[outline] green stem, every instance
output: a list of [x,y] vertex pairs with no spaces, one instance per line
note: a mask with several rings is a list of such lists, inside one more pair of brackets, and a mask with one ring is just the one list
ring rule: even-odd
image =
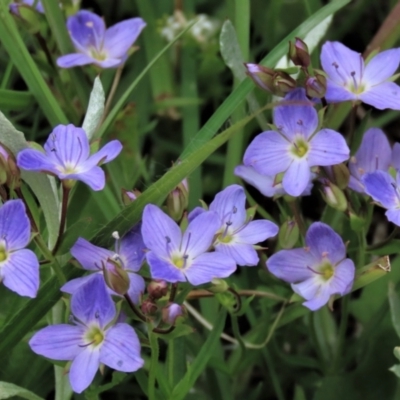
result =
[[71,189],[70,188],[65,186],[66,185],[62,185],[63,190],[62,203],[61,212],[61,216],[59,230],[57,240],[52,252],[53,256],[56,253],[59,247],[61,242],[61,238],[64,232],[66,220],[67,211],[69,194]]
[[151,327],[149,325],[149,339],[151,350],[151,360],[149,372],[148,389],[148,400],[156,400],[156,392],[155,392],[157,369],[158,365],[159,351],[159,347],[157,335],[151,331]]
[[147,322],[147,320],[145,316],[140,312],[132,301],[128,294],[125,294],[124,297],[132,310],[137,317],[144,322]]
[[116,71],[110,92],[106,102],[101,122],[99,125],[103,122],[107,115],[109,111],[119,83],[122,73],[124,67],[123,63]]
[[61,267],[59,263],[52,253],[48,248],[40,234],[37,234],[34,238],[34,240],[36,244],[42,253],[44,257],[50,261],[51,262],[51,266],[55,275],[56,275],[59,281],[60,285],[62,285],[66,283],[66,279],[62,271]]

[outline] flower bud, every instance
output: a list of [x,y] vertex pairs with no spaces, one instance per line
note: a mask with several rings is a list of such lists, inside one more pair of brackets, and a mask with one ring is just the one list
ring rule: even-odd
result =
[[168,290],[168,285],[166,281],[162,280],[152,280],[147,287],[147,291],[150,297],[155,300],[159,299],[163,297],[167,294]]
[[249,63],[245,63],[246,73],[254,82],[257,85],[262,89],[271,92],[273,91],[273,79],[275,71],[269,68],[265,67],[261,65]]
[[188,205],[189,195],[187,179],[184,179],[176,188],[169,193],[166,202],[167,211],[171,218],[178,222],[182,218],[183,212],[187,209]]
[[344,163],[340,163],[342,164],[337,164],[332,166],[324,167],[324,169],[330,180],[340,188],[338,189],[344,190],[348,185],[350,177],[350,173],[347,167]]
[[118,261],[112,259],[108,259],[107,265],[103,265],[103,271],[104,277],[106,284],[109,288],[115,292],[120,295],[125,295],[129,289],[130,283],[129,275],[128,274]]
[[181,305],[174,303],[170,303],[168,306],[163,308],[162,311],[162,319],[164,323],[171,325],[175,325],[177,317],[183,317],[186,315],[186,311],[184,307]]
[[323,191],[321,192],[322,196],[328,205],[335,209],[341,211],[345,211],[347,208],[347,200],[342,190],[337,186],[325,178],[323,181]]
[[137,197],[142,193],[136,189],[129,191],[125,189],[121,189],[121,195],[123,203],[126,206],[133,202],[133,201],[137,199]]
[[217,278],[213,278],[211,282],[212,286],[206,289],[213,293],[220,293],[225,292],[228,290],[229,286],[225,280]]
[[141,311],[142,311],[144,315],[154,315],[157,313],[158,309],[157,305],[151,300],[149,299],[145,300],[144,300],[141,305]]
[[305,87],[307,96],[311,97],[312,98],[321,98],[325,96],[327,87],[326,78],[324,74],[317,70],[314,70],[314,72],[315,76],[311,77],[311,76],[306,80]]
[[281,247],[285,249],[290,249],[294,247],[298,240],[299,236],[299,229],[298,225],[295,220],[288,220],[284,222],[280,228],[278,236],[278,240]]
[[304,41],[299,38],[296,37],[294,42],[289,42],[289,57],[292,62],[297,66],[304,67],[302,68],[307,68],[310,64],[310,56],[309,52],[308,47]]
[[288,93],[294,89],[295,89],[297,85],[295,80],[288,74],[286,72],[280,71],[276,71],[274,76],[273,83],[273,94],[283,97]]
[[21,183],[20,176],[20,171],[17,166],[15,158],[12,154],[4,145],[0,145],[0,185],[6,184],[11,188],[15,189],[20,187]]

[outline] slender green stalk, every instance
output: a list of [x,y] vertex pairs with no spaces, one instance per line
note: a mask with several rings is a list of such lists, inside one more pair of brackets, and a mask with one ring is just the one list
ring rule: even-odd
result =
[[112,102],[120,80],[124,66],[124,64],[122,64],[116,71],[113,81],[112,86],[105,105],[102,120],[100,125],[107,115],[111,106]]
[[159,349],[158,338],[156,334],[151,331],[151,327],[149,325],[149,338],[151,350],[151,360],[149,372],[148,387],[148,396],[149,400],[156,400],[156,393],[155,389],[157,372],[158,367]]
[[61,209],[61,216],[59,230],[57,240],[52,252],[53,256],[57,251],[60,245],[62,236],[64,232],[65,228],[67,212],[69,195],[71,189],[67,187],[64,185],[62,185],[63,191]]

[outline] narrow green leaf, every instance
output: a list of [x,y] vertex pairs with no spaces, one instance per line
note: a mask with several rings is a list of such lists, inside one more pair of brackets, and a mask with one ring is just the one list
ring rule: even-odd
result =
[[97,76],[95,79],[92,91],[90,95],[90,98],[88,107],[82,127],[85,131],[90,141],[93,136],[100,122],[103,115],[105,102],[105,95],[103,87],[100,78]]
[[392,323],[395,330],[398,336],[400,337],[400,298],[398,294],[396,293],[395,286],[393,283],[389,283],[389,287],[388,296],[391,314]]
[[37,100],[47,118],[52,126],[62,123],[66,124],[68,121],[60,106],[45,82],[38,68],[32,58],[21,37],[9,12],[7,2],[0,2],[0,39],[3,45],[10,57],[13,63],[20,73],[32,94]]
[[226,314],[226,310],[222,309],[220,312],[213,330],[209,335],[202,347],[193,363],[189,366],[188,370],[184,377],[175,387],[169,400],[180,400],[185,398],[188,393],[193,387],[197,379],[206,367],[208,361],[213,354],[215,346],[218,344],[221,334],[225,325]]
[[31,400],[45,400],[32,392],[26,389],[20,387],[11,383],[4,382],[0,382],[0,400],[7,399],[16,396],[18,396],[24,399]]
[[[197,146],[207,141],[214,136],[219,129],[254,87],[254,85],[248,77],[229,95],[203,127],[196,135],[193,139],[192,143],[186,148],[179,159],[184,159],[195,150]],[[317,26],[320,22],[340,9],[350,2],[350,0],[335,0],[322,8],[306,20],[281,41],[261,62],[262,65],[274,67],[280,58],[287,52],[288,42],[297,36],[303,37],[312,29]]]
[[[49,236],[48,240],[50,247],[54,246],[57,238],[59,226],[59,204],[60,204],[57,193],[54,186],[54,178],[36,172],[22,171],[21,174],[22,178],[30,187],[37,198],[41,206],[44,215]],[[15,156],[23,149],[28,147],[27,143],[22,132],[17,131],[0,111],[0,142],[9,148]]]
[[0,110],[8,110],[17,111],[24,110],[31,106],[34,102],[34,96],[30,92],[26,91],[17,91],[5,89],[0,89]]

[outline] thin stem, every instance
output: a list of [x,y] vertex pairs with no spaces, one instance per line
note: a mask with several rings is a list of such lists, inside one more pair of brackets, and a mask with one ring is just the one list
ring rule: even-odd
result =
[[61,242],[61,238],[64,232],[66,220],[67,209],[68,205],[68,201],[70,190],[71,189],[67,187],[63,185],[62,184],[63,191],[62,202],[60,223],[58,235],[56,243],[52,251],[53,256],[57,251],[59,247]]
[[370,251],[378,249],[382,247],[388,243],[393,239],[396,237],[399,232],[399,227],[395,226],[393,230],[388,237],[384,239],[384,240],[378,243],[373,244],[369,246],[367,246],[366,251]]
[[149,371],[148,388],[148,396],[149,400],[155,400],[156,398],[155,388],[156,384],[156,375],[158,363],[159,351],[158,339],[156,335],[151,331],[149,331],[149,338],[151,349],[151,362]]
[[233,288],[229,287],[228,290],[230,292],[235,296],[236,300],[236,307],[235,312],[239,312],[242,306],[241,298],[239,293],[235,290]]
[[[240,296],[249,297],[249,296],[262,297],[268,298],[279,301],[286,301],[286,299],[285,298],[280,296],[273,293],[263,291],[251,290],[238,290],[237,292]],[[201,298],[213,297],[215,294],[207,290],[192,290],[188,295],[186,299],[189,300]]]
[[152,332],[160,334],[167,334],[172,332],[175,328],[175,327],[176,326],[172,325],[166,329],[156,328],[153,329]]
[[169,302],[174,302],[175,297],[177,293],[178,283],[174,283],[172,284],[171,285],[170,295],[169,298]]
[[104,120],[107,116],[108,113],[117,88],[121,77],[124,66],[124,64],[122,64],[116,71],[110,92],[106,102],[103,114],[100,125]]
[[147,323],[147,319],[146,318],[138,309],[132,301],[128,294],[125,294],[124,297],[127,302],[134,313],[140,320]]

